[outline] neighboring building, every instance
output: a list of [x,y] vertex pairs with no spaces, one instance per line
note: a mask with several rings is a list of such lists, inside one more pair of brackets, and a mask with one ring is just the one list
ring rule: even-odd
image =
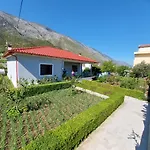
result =
[[134,57],[135,55],[134,62],[134,66],[142,62],[143,61],[145,61],[145,63],[149,63],[150,65],[150,44],[146,44],[148,45],[140,45],[138,48],[138,52],[134,52]]
[[91,63],[96,63],[96,61],[92,60],[92,59],[75,54],[66,50],[56,49],[58,48],[44,47],[35,47],[31,48],[23,48],[9,49],[4,55],[5,58],[7,58],[7,62],[8,74],[7,74],[9,78],[12,82],[15,87],[17,87],[17,84],[20,79],[27,79],[28,81],[41,79],[44,77],[52,77],[56,75],[60,81],[61,79],[62,81],[62,75],[64,70],[66,71],[67,75],[71,76],[71,74],[72,70],[78,74],[82,74],[82,64]]
[[92,64],[86,63],[88,64],[82,64],[82,69],[84,72],[85,68],[89,68],[91,71],[92,67]]

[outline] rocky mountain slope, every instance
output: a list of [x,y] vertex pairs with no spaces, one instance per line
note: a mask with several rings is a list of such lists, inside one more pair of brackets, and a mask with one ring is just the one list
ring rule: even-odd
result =
[[105,55],[94,49],[86,46],[77,41],[76,41],[71,38],[58,33],[48,28],[38,24],[27,21],[21,19],[18,27],[18,18],[4,12],[0,11],[0,51],[4,51],[4,48],[6,41],[10,43],[15,47],[30,46],[35,46],[48,45],[71,51],[78,54],[81,53],[81,55],[94,59],[101,63],[105,61],[111,60],[115,62],[116,64],[120,65],[125,64],[123,65],[127,65],[126,63],[122,62],[118,62]]

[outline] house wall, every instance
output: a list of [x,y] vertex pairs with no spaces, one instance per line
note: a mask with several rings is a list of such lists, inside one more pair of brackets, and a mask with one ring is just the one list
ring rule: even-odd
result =
[[70,76],[71,76],[72,69],[72,65],[77,65],[78,69],[78,70],[77,74],[80,75],[81,75],[82,71],[82,64],[78,63],[70,62],[64,62],[64,67],[67,72],[67,75]]
[[46,64],[52,64],[53,66],[53,74],[52,76],[56,75],[60,81],[62,78],[62,68],[64,67],[63,60],[50,58],[46,57],[35,56],[25,55],[17,55],[18,59],[18,65],[19,75],[19,79],[22,78],[27,79],[29,81],[34,80],[41,79],[45,76],[40,76],[40,65],[41,63]]
[[150,65],[150,53],[146,53],[148,54],[141,54],[135,55],[134,64],[134,66],[142,62],[143,61],[145,61],[145,63],[149,63]]
[[[51,58],[47,57],[44,57],[28,55],[16,54],[17,60],[17,69],[16,66],[16,58],[13,56],[8,57],[7,60],[8,72],[8,76],[11,80],[12,81],[14,86],[17,87],[17,79],[18,81],[21,79],[26,79],[30,82],[31,80],[35,80],[41,79],[46,76],[41,76],[40,73],[40,64],[52,64],[53,66],[53,75],[51,76],[57,76],[59,80],[62,80],[63,69],[65,68],[67,72],[68,75],[71,76],[72,69],[72,65],[77,65],[78,69],[77,75],[81,75],[82,71],[82,64],[78,62],[72,62],[64,60]],[[18,70],[18,74],[16,74],[16,70]]]
[[16,58],[13,56],[9,57],[7,59],[7,69],[8,67],[7,71],[7,75],[8,77],[12,82],[15,88],[16,86],[17,88],[17,80],[16,76],[17,78],[16,73]]

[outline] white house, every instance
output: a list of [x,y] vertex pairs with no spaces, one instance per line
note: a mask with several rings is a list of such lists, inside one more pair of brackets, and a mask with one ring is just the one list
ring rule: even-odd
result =
[[60,81],[61,79],[62,81],[62,74],[65,69],[67,73],[70,77],[72,71],[76,72],[77,74],[81,74],[82,72],[82,64],[90,63],[96,63],[96,61],[92,60],[92,59],[75,54],[69,51],[50,47],[34,47],[32,48],[21,48],[9,49],[4,55],[5,58],[7,58],[7,62],[8,74],[7,74],[9,78],[12,82],[15,87],[17,87],[17,84],[20,79],[27,79],[28,81],[41,79],[46,76],[47,77],[52,77],[56,75]]

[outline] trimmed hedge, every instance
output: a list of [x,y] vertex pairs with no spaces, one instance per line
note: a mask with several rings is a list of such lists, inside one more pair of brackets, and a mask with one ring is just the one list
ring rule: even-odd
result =
[[138,91],[125,89],[118,87],[112,86],[108,84],[101,84],[97,82],[86,81],[82,81],[82,83],[78,83],[77,86],[84,88],[110,96],[110,98],[106,100],[100,102],[94,106],[91,107],[85,111],[81,113],[74,118],[66,122],[60,126],[53,130],[47,132],[42,136],[40,136],[35,140],[29,143],[26,147],[22,148],[22,150],[61,150],[69,150],[74,148],[79,145],[82,140],[84,139],[104,121],[108,117],[123,103],[125,95],[132,96],[136,98],[143,99],[144,95],[142,92]]
[[81,141],[87,137],[89,133],[90,133],[98,127],[107,117],[111,115],[111,113],[115,111],[123,102],[124,100],[124,96],[116,94],[110,98],[106,100],[101,102],[85,111],[81,113],[74,118],[68,121],[57,128],[48,132],[43,136],[38,137],[38,138],[27,145],[23,150],[50,150],[68,150],[72,149],[80,144]]
[[[71,87],[71,82],[57,82],[55,83],[46,84],[38,85],[40,84],[36,85],[33,85],[26,87],[24,94],[25,97],[28,97],[36,95],[45,93],[51,91],[55,90],[64,89]],[[23,89],[21,88],[17,88],[19,89],[14,89],[17,90],[18,92]]]
[[134,90],[118,87],[120,86],[116,86],[105,83],[100,83],[96,81],[91,81],[83,80],[82,83],[78,83],[77,86],[87,89],[91,90],[95,92],[96,92],[109,96],[113,95],[115,93],[119,93],[125,96],[125,95],[128,96],[134,97],[142,100],[145,100],[144,93],[138,90]]

